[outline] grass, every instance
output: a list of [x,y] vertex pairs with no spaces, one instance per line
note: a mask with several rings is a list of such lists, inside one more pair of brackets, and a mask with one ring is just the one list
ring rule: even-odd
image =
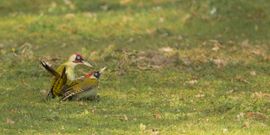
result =
[[[0,86],[1,90],[0,103],[0,132],[4,134],[162,134],[243,134],[251,135],[258,134],[269,134],[270,78],[270,50],[269,43],[270,33],[268,26],[270,19],[268,15],[270,2],[266,0],[250,1],[239,0],[231,1],[222,0],[218,1],[212,0],[191,1],[185,0],[150,0],[146,2],[141,0],[110,0],[74,1],[50,0],[44,1],[40,0],[28,1],[8,0],[10,1],[0,1],[0,75],[1,79]],[[100,92],[101,100],[97,102],[82,101],[78,102],[65,102],[61,103],[56,100],[44,101],[45,93],[50,87],[49,80],[51,76],[40,67],[38,59],[45,59],[56,66],[63,62],[74,52],[80,52],[90,61],[96,63],[96,68],[107,66],[109,70],[100,78]],[[78,75],[90,70],[84,67],[77,67]]]

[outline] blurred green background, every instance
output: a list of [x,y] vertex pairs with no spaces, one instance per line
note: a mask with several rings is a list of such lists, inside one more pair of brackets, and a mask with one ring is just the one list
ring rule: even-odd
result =
[[[151,134],[251,134],[269,134],[270,96],[270,47],[269,43],[270,33],[270,1],[265,0],[124,0],[5,0],[0,0],[0,87],[2,91],[0,97],[0,132],[4,134]],[[97,102],[84,101],[59,103],[57,99],[45,102],[44,98],[50,86],[50,76],[39,64],[40,59],[46,60],[55,67],[65,61],[72,53],[80,52],[89,61],[96,64],[95,70],[107,65],[108,69],[100,81],[100,92],[101,100]],[[78,76],[90,70],[85,67],[76,68]]]

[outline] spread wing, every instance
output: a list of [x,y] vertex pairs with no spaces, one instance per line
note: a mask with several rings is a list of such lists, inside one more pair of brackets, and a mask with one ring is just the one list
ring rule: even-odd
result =
[[44,61],[41,60],[40,62],[43,67],[50,73],[54,76],[58,77],[61,75],[58,73],[50,66]]
[[50,93],[49,92],[48,97],[51,93],[52,94],[54,98],[54,94],[55,95],[61,91],[64,85],[66,85],[67,81],[66,69],[65,66],[62,72],[60,77],[60,74],[58,77],[56,76],[53,82],[53,84],[51,88]]

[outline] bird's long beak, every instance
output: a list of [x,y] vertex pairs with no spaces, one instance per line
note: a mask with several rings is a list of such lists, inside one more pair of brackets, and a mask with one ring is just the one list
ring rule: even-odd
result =
[[105,67],[99,70],[101,71],[98,72],[103,73],[106,69],[106,67]]
[[89,67],[93,67],[91,64],[85,61],[82,61],[82,64],[88,66]]

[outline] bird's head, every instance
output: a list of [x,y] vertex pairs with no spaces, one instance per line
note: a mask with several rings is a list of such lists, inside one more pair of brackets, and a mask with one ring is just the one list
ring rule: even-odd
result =
[[85,65],[89,67],[93,67],[90,63],[86,62],[82,56],[83,55],[81,55],[77,53],[72,55],[71,55],[68,61],[75,65]]
[[84,76],[87,78],[94,78],[99,79],[99,78],[101,74],[99,71],[93,71],[95,72],[88,73]]
[[85,74],[85,77],[88,78],[94,78],[99,79],[102,73],[105,71],[106,67],[103,68],[98,71],[95,71]]

